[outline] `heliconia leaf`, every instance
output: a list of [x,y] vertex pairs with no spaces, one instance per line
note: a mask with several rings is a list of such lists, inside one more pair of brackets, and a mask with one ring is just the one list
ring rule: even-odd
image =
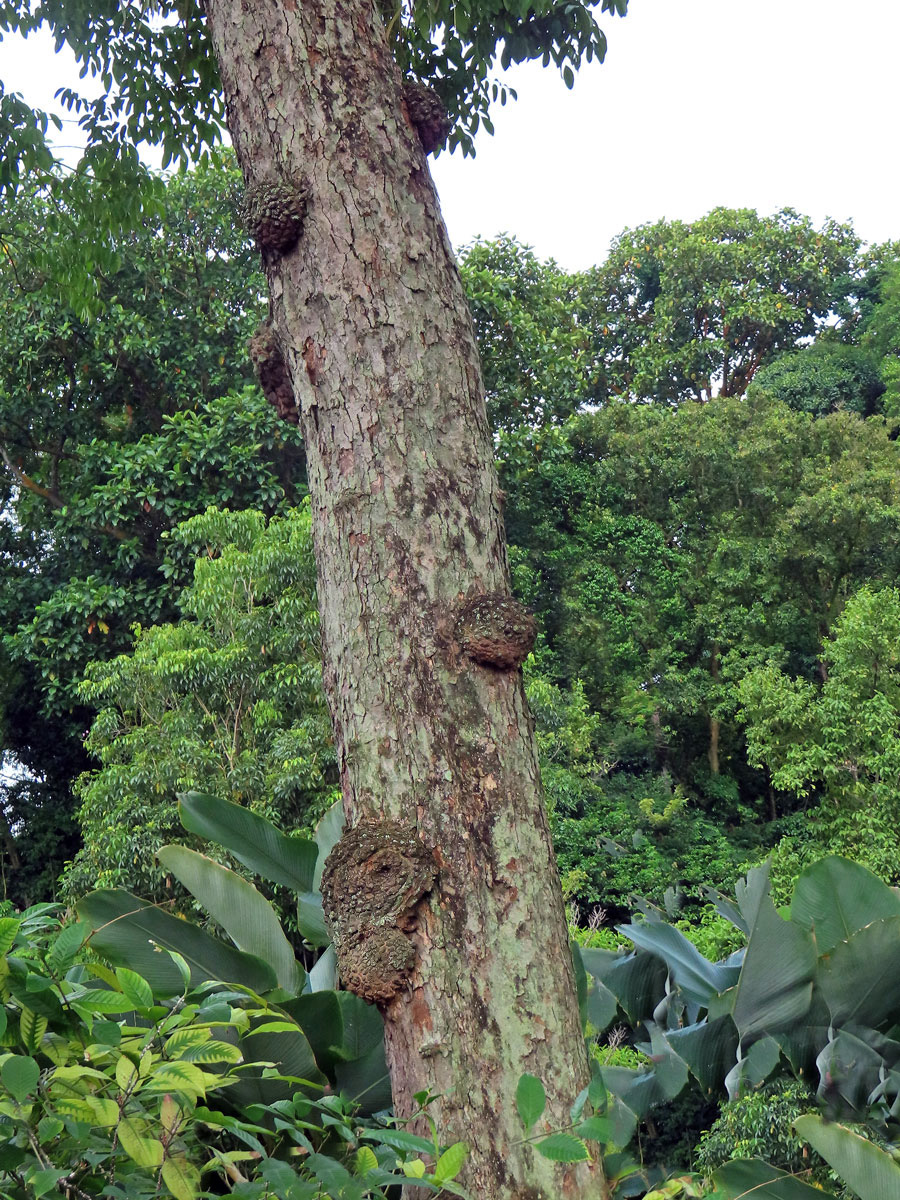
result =
[[179,812],[185,828],[222,845],[239,861],[260,877],[299,893],[312,891],[318,851],[316,843],[312,839],[288,837],[264,818],[237,804],[206,794],[192,792],[179,795]]
[[94,930],[90,940],[91,947],[116,964],[132,968],[148,982],[156,995],[171,996],[179,994],[184,986],[181,972],[172,957],[177,954],[184,962],[192,984],[196,986],[208,980],[219,980],[244,986],[258,993],[266,992],[276,987],[277,979],[274,970],[260,958],[240,951],[192,924],[164,912],[152,904],[120,889],[95,891],[77,903],[78,913]]
[[516,1107],[525,1131],[529,1132],[545,1110],[546,1102],[546,1094],[542,1082],[535,1076],[525,1073],[519,1079],[516,1091]]
[[[732,1160],[713,1173],[713,1180],[726,1200],[826,1200],[831,1195],[808,1185],[791,1175],[758,1159],[746,1160]],[[884,1195],[877,1200],[886,1200]]]
[[808,1114],[797,1119],[793,1125],[799,1137],[810,1144],[829,1164],[846,1184],[863,1200],[884,1200],[888,1197],[900,1196],[900,1166],[881,1148],[841,1125],[826,1122],[817,1114]]
[[250,883],[206,856],[182,846],[170,845],[159,850],[156,857],[167,870],[172,872],[229,935],[240,950],[258,955],[275,969],[278,986],[293,994],[299,994],[306,977],[293,952],[271,903]]

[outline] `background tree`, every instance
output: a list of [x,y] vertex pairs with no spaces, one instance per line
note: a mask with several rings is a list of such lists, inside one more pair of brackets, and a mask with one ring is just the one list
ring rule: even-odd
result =
[[662,221],[625,232],[615,242],[607,262],[594,270],[584,292],[591,311],[596,353],[606,364],[608,393],[674,404],[690,399],[704,401],[719,392],[725,396],[741,396],[762,365],[812,335],[851,288],[859,242],[849,227],[829,221],[818,231],[810,220],[787,208],[771,217],[762,217],[752,210],[719,208],[692,223]]
[[490,242],[476,242],[463,253],[461,274],[474,321],[482,361],[489,418],[494,428],[510,432],[526,427],[558,424],[595,398],[599,390],[594,376],[598,368],[588,329],[584,325],[580,292],[583,276],[564,273],[552,260],[543,263],[530,249],[505,236]]
[[91,664],[80,696],[99,711],[85,746],[102,764],[79,779],[80,822],[85,844],[66,874],[66,893],[77,898],[95,887],[125,887],[149,899],[165,895],[165,872],[154,861],[157,848],[183,836],[175,799],[180,792],[199,790],[234,800],[290,829],[311,826],[338,797],[329,725],[322,692],[315,581],[308,509],[267,520],[253,509],[233,514],[212,509],[177,526],[166,538],[177,560],[200,550],[191,584],[177,600],[181,615],[177,622],[137,629],[132,653]]
[[[271,511],[302,491],[300,441],[295,429],[279,421],[254,384],[244,344],[259,318],[262,281],[256,271],[249,241],[236,220],[237,174],[227,159],[152,188],[146,205],[113,233],[95,237],[95,214],[105,201],[104,185],[87,175],[30,179],[3,200],[0,281],[4,299],[0,320],[0,495],[5,519],[0,525],[0,556],[4,577],[0,624],[4,640],[0,693],[3,747],[13,769],[4,776],[4,802],[20,865],[6,875],[7,892],[21,903],[52,892],[55,876],[78,846],[71,824],[73,779],[88,766],[81,743],[91,715],[73,687],[91,660],[115,655],[130,645],[130,626],[175,616],[174,597],[185,580],[165,577],[160,533],[210,504],[253,505]],[[89,290],[82,289],[72,261],[90,244],[95,265]]]
[[893,885],[898,882],[894,832],[898,822],[898,782],[900,771],[900,595],[895,588],[863,588],[849,599],[822,651],[822,671],[819,679],[795,677],[772,664],[758,666],[741,681],[739,692],[747,725],[748,752],[751,760],[766,764],[776,787],[800,797],[819,796],[819,804],[804,836],[794,838],[785,851],[796,870],[798,853],[807,862],[826,853],[841,853],[867,865]]

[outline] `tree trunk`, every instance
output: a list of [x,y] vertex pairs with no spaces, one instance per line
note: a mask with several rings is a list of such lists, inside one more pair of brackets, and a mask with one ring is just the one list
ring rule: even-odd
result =
[[562,901],[541,792],[533,736],[518,664],[524,646],[494,654],[504,635],[527,634],[527,623],[507,603],[509,580],[493,451],[470,317],[430,177],[375,10],[363,0],[313,0],[267,5],[251,0],[206,0],[235,146],[249,190],[265,183],[303,183],[307,197],[306,221],[296,248],[264,251],[275,335],[287,364],[306,442],[318,575],[324,666],[351,839],[342,839],[350,879],[375,861],[358,850],[382,830],[404,869],[418,862],[417,889],[397,880],[392,928],[361,942],[341,929],[359,926],[353,889],[334,888],[341,970],[359,992],[377,999],[384,1015],[395,1106],[401,1115],[415,1110],[414,1092],[439,1093],[435,1112],[444,1141],[466,1140],[472,1149],[462,1180],[479,1200],[550,1200],[603,1195],[594,1167],[552,1165],[525,1145],[513,1098],[522,1071],[541,1077],[548,1094],[545,1129],[566,1125],[568,1107],[588,1078]]

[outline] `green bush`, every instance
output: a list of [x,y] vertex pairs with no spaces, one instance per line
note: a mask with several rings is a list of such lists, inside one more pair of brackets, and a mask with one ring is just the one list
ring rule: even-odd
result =
[[803,1083],[794,1080],[786,1081],[782,1078],[742,1097],[725,1103],[719,1116],[708,1131],[702,1135],[694,1153],[694,1167],[707,1175],[732,1159],[761,1158],[773,1165],[793,1173],[806,1172],[812,1167],[824,1175],[828,1169],[817,1155],[810,1155],[808,1148],[792,1130],[792,1122],[801,1114],[817,1111],[816,1098]]
[[[676,885],[690,898],[700,898],[706,885],[730,890],[750,852],[759,844],[754,831],[723,830],[690,803],[673,812],[673,787],[668,775],[648,772],[635,776],[620,771],[597,783],[561,766],[544,766],[543,776],[550,803],[551,822],[560,870],[564,875],[577,869],[583,882],[572,897],[583,910],[599,904],[617,916],[632,908],[632,896],[639,895],[658,905],[664,903],[666,891]],[[659,825],[658,818],[669,807],[669,819]]]
[[[187,963],[173,955],[186,984],[182,993],[160,1002],[139,973],[98,963],[86,943],[88,926],[62,923],[52,906],[42,904],[16,917],[0,918],[3,1048],[0,1058],[0,1195],[6,1200],[33,1200],[58,1190],[80,1199],[102,1195],[128,1200],[170,1196],[180,1200],[226,1191],[242,1200],[308,1200],[382,1198],[412,1175],[431,1193],[459,1194],[453,1181],[466,1151],[460,1144],[443,1153],[437,1141],[416,1137],[390,1120],[359,1119],[352,1097],[329,1093],[314,1061],[296,1062],[293,1074],[316,1075],[322,1082],[291,1078],[245,1058],[244,1051],[258,1040],[257,1053],[291,1018],[247,989],[208,983],[189,991]],[[270,1086],[282,1097],[272,1101]]]

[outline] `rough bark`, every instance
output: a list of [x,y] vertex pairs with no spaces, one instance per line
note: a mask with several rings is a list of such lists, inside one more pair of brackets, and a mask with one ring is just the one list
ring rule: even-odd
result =
[[[292,0],[206,0],[235,146],[248,185],[292,180],[305,191],[305,220],[298,244],[284,254],[264,253],[275,332],[289,370],[305,437],[314,526],[325,675],[349,825],[389,821],[413,830],[437,869],[429,891],[396,919],[379,953],[390,969],[378,976],[395,1104],[401,1115],[414,1109],[413,1093],[427,1089],[441,1096],[436,1113],[444,1141],[465,1140],[472,1149],[463,1180],[479,1200],[551,1200],[602,1194],[592,1167],[551,1165],[523,1143],[513,1097],[524,1070],[541,1077],[549,1095],[546,1128],[566,1124],[569,1105],[586,1080],[587,1064],[577,1011],[562,902],[541,793],[532,731],[515,656],[503,667],[480,662],[466,652],[457,630],[478,594],[498,598],[500,639],[509,584],[497,480],[471,321],[420,142],[413,129],[376,12],[365,0]],[[355,910],[343,914],[358,973],[366,934]],[[407,963],[394,942],[409,937],[415,953]],[[390,970],[401,972],[404,985],[393,988]]]

